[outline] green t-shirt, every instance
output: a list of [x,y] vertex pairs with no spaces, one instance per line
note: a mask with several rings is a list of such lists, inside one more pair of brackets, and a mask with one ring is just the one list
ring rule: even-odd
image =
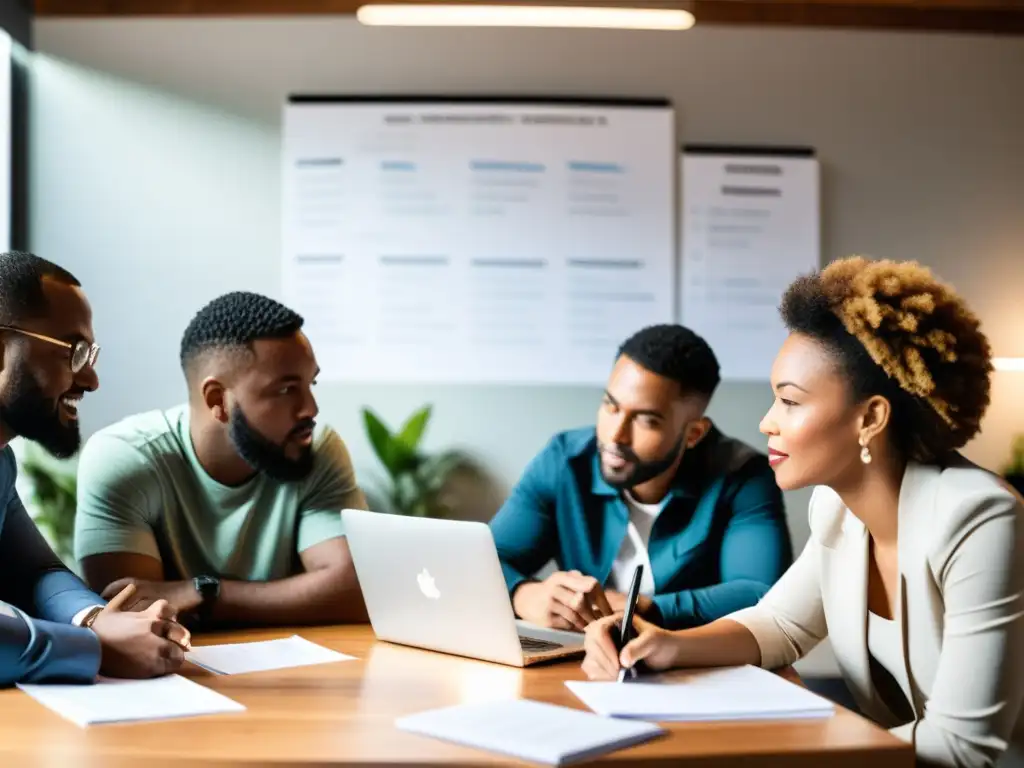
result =
[[212,480],[197,460],[190,437],[188,406],[135,415],[96,433],[83,448],[79,461],[77,513],[75,523],[75,558],[80,559],[93,555],[116,552],[136,553],[160,559],[167,579],[190,578],[203,574],[242,580],[276,580],[303,571],[297,554],[323,541],[343,535],[340,511],[345,508],[366,508],[365,497],[357,485],[349,454],[341,438],[330,427],[318,427],[314,435],[314,468],[307,478],[298,482],[279,482],[260,473],[242,486],[229,487]]

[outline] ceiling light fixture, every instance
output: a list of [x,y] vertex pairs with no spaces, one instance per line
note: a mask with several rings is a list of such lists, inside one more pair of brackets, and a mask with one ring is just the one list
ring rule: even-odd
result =
[[357,10],[356,17],[363,25],[378,26],[457,26],[480,27],[568,27],[661,30],[687,30],[695,24],[695,18],[689,11],[676,9],[595,7],[540,5],[486,5],[471,3],[457,4],[394,4],[366,4]]
[[1024,357],[999,357],[993,359],[993,365],[996,370],[1001,371],[1005,371],[1024,372]]

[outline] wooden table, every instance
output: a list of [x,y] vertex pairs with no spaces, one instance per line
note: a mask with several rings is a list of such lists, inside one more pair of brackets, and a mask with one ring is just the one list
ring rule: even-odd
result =
[[[577,661],[522,670],[377,642],[368,626],[253,631],[195,638],[197,644],[252,641],[300,634],[310,640],[360,659],[356,661],[237,676],[214,676],[187,663],[183,673],[247,706],[247,712],[156,723],[104,725],[82,729],[66,721],[17,690],[0,691],[0,765],[64,768],[120,768],[130,766],[191,768],[195,766],[486,765],[513,763],[499,756],[397,731],[392,724],[399,716],[457,703],[524,697],[583,709],[581,703],[563,686],[566,679],[584,679]],[[668,724],[669,736],[609,755],[604,761],[617,766],[685,763],[689,766],[727,765],[742,759],[743,766],[810,766],[891,768],[913,765],[913,750],[881,729],[843,708],[830,719],[781,722]]]

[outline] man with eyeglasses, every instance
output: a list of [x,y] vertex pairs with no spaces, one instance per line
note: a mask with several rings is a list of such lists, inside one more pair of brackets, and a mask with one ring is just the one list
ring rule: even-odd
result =
[[9,442],[19,436],[37,442],[56,457],[71,457],[79,448],[78,405],[83,395],[99,387],[94,367],[99,349],[93,340],[90,306],[76,279],[65,270],[30,253],[0,253],[0,687],[17,683],[57,681],[93,682],[98,672],[117,678],[147,678],[173,672],[183,661],[188,635],[166,602],[155,604],[144,614],[121,612],[114,600],[108,606],[61,563],[33,524],[15,489],[16,464]]

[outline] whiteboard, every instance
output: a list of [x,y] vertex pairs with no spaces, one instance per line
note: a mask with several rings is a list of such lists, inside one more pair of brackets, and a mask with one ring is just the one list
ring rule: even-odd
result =
[[722,379],[768,381],[776,354],[788,334],[777,310],[784,292],[796,277],[817,270],[820,264],[820,202],[818,161],[808,149],[783,151],[697,148],[683,152],[681,167],[682,184],[681,215],[682,264],[680,272],[681,322],[704,337],[719,358]]
[[12,131],[12,41],[8,34],[0,29],[0,252],[7,252],[11,247],[12,191],[12,170],[11,155]]
[[326,99],[295,97],[285,106],[283,136],[283,291],[286,302],[303,315],[325,379],[335,381],[554,384],[604,384],[620,342],[644,325],[673,321],[675,284],[675,145],[673,112],[668,102],[576,103],[534,100],[472,101]]

